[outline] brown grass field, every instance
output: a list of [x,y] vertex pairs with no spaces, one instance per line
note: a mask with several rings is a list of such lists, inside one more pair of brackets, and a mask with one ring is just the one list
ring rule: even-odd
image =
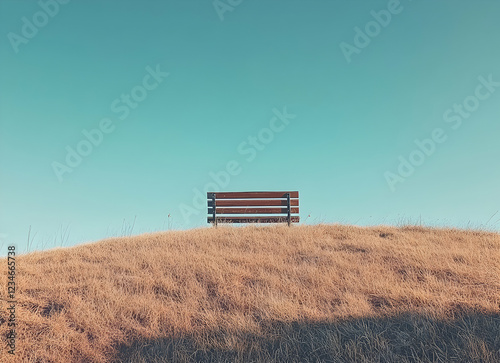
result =
[[281,226],[222,227],[149,234],[128,238],[114,238],[90,244],[22,255],[17,258],[17,337],[15,358],[6,353],[7,316],[7,259],[1,259],[0,362],[393,362],[500,362],[500,234],[487,232],[416,227],[360,227],[336,225]]

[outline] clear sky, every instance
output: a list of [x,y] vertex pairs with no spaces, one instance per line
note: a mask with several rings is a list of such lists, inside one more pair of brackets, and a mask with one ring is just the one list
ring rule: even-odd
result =
[[116,1],[28,1],[4,0],[0,2],[0,239],[3,256],[9,243],[26,250],[31,225],[31,249],[76,244],[122,234],[206,226],[206,186],[215,179],[220,183],[207,188],[234,191],[269,190],[300,190],[301,219],[306,223],[395,224],[408,222],[463,227],[478,225],[499,231],[500,214],[500,156],[500,2],[454,0],[328,1],[324,0]]

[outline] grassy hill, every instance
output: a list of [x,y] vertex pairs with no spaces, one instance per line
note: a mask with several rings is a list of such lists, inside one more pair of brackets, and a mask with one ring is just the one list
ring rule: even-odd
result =
[[[0,361],[53,362],[95,362],[110,361],[143,362],[225,361],[300,362],[326,361],[381,362],[500,362],[500,234],[446,229],[375,227],[365,228],[335,225],[312,226],[274,226],[224,227],[152,234],[128,238],[115,238],[81,246],[34,253],[17,258],[17,338],[15,359],[6,353],[7,316],[5,300],[0,309]],[[7,299],[7,260],[0,259],[1,299]]]

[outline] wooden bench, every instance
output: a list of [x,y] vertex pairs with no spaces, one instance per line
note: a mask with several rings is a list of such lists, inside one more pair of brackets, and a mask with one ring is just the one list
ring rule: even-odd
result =
[[301,217],[292,214],[299,214],[299,196],[298,191],[282,192],[271,192],[208,192],[207,196],[208,212],[207,223],[212,223],[215,227],[219,223],[274,223],[287,222],[289,226],[293,223],[298,223]]

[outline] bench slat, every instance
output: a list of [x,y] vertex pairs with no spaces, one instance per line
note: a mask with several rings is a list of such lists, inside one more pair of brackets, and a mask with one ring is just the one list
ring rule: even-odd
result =
[[[257,200],[246,199],[248,200],[217,200],[216,204],[219,208],[220,206],[225,207],[236,207],[257,206],[287,206],[287,200],[276,199],[272,200],[261,200],[255,199]],[[291,206],[299,206],[299,199],[291,199],[290,202]],[[209,199],[208,204],[209,207],[213,207],[213,203]]]
[[[288,213],[287,208],[222,208],[216,207],[216,215],[223,214],[284,214]],[[295,214],[299,213],[299,209],[300,208],[296,207],[291,208],[291,213]],[[208,214],[213,215],[213,207],[208,208]]]
[[250,199],[257,198],[286,198],[286,193],[290,193],[290,198],[298,198],[299,196],[298,191],[291,191],[293,192],[214,192],[216,193],[210,192],[207,193],[207,198],[210,199],[212,194],[215,194],[216,199],[247,199],[252,198]]
[[[265,216],[257,217],[248,217],[217,217],[217,222],[230,223],[274,223],[287,222],[287,217],[263,217]],[[294,215],[291,219],[291,223],[299,223],[300,217]],[[207,218],[207,223],[213,223],[213,218],[212,217]]]

